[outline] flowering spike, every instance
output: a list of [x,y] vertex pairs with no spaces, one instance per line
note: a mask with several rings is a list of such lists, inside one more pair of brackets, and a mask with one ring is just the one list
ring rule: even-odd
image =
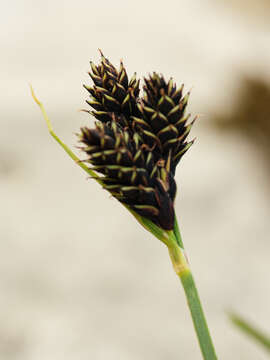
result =
[[176,191],[176,186],[174,177],[176,165],[193,142],[185,142],[193,123],[187,124],[189,116],[184,114],[189,95],[182,96],[183,84],[178,90],[171,77],[167,83],[162,75],[155,73],[144,79],[144,96],[139,99],[139,82],[136,78],[136,72],[130,80],[122,61],[118,71],[101,52],[101,63],[97,66],[91,62],[91,70],[89,74],[95,84],[91,87],[84,86],[90,94],[90,99],[86,102],[94,109],[91,113],[97,120],[94,129],[82,128],[79,139],[83,146],[81,147],[88,156],[88,161],[94,170],[101,174],[100,180],[104,189],[108,191],[117,199],[137,214],[150,220],[164,230],[172,230],[174,225],[174,202]]

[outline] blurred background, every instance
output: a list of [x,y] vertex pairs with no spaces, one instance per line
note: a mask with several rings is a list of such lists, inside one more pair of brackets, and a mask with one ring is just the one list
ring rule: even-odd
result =
[[126,210],[77,167],[49,135],[39,109],[30,96],[29,82],[44,104],[57,134],[75,150],[75,134],[81,126],[93,123],[89,115],[78,110],[86,107],[87,92],[82,88],[82,83],[91,84],[87,74],[90,59],[97,63],[99,59],[98,47],[116,66],[122,57],[130,75],[136,70],[140,77],[154,70],[174,79],[179,85],[184,81],[186,90],[192,89],[188,110],[201,116],[191,132],[197,141],[184,157],[177,171],[178,193],[176,207],[184,240],[216,347],[220,359],[263,360],[269,358],[263,350],[240,333],[228,321],[226,311],[234,310],[270,334],[269,238],[270,234],[270,164],[270,4],[268,0],[248,1],[223,1],[203,0],[158,2],[154,1],[40,1],[2,1],[0,17],[1,74],[0,191],[0,358],[7,360],[72,360],[202,359],[181,285],[174,273],[165,247],[139,226]]

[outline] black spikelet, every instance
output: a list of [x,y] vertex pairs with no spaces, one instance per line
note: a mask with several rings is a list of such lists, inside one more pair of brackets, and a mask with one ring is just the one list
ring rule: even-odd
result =
[[172,198],[174,195],[176,186],[174,180],[165,167],[154,164],[152,152],[143,143],[139,134],[134,132],[131,137],[129,131],[123,129],[115,119],[107,124],[101,123],[96,123],[96,129],[81,128],[80,140],[84,145],[82,149],[89,155],[89,162],[94,166],[91,168],[104,175],[102,178],[103,187],[121,202],[127,205],[140,215],[150,219],[156,224],[164,229],[169,230],[173,228],[174,220],[174,210]]
[[139,99],[139,82],[134,75],[130,81],[122,62],[118,71],[101,52],[101,63],[97,66],[90,62],[92,70],[89,74],[95,84],[91,87],[84,86],[90,92],[90,100],[86,102],[95,110],[90,113],[97,119],[94,129],[82,128],[79,136],[83,151],[88,155],[87,161],[94,170],[102,174],[100,179],[104,188],[120,201],[138,214],[149,219],[164,230],[173,230],[175,214],[173,205],[176,193],[176,184],[174,178],[176,165],[193,142],[186,141],[193,122],[188,124],[189,115],[185,116],[185,110],[189,94],[182,96],[183,86],[177,89],[171,78],[167,83],[163,76],[153,73],[148,79],[144,79],[144,97]]
[[140,90],[139,87],[139,80],[136,79],[136,73],[129,81],[128,76],[121,60],[120,64],[120,68],[118,71],[101,52],[101,63],[97,66],[92,62],[90,62],[92,72],[88,72],[94,83],[94,87],[83,86],[90,92],[90,100],[85,101],[94,109],[91,113],[97,119],[105,123],[112,120],[112,114],[118,115],[118,120],[122,126],[129,126],[130,124],[129,117],[138,115],[137,102]]
[[141,115],[137,118],[133,118],[134,121],[141,130],[143,134],[143,139],[150,146],[154,146],[154,152],[166,159],[171,154],[171,171],[174,175],[176,166],[183,155],[193,143],[193,141],[187,143],[186,139],[194,121],[188,124],[186,124],[191,114],[185,115],[185,110],[189,96],[189,92],[183,97],[183,85],[178,89],[171,78],[167,83],[163,76],[154,72],[149,78],[144,78],[144,97],[138,105]]

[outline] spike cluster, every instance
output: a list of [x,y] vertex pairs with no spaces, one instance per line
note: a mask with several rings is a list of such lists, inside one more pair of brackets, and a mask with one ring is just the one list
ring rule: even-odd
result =
[[83,144],[82,150],[88,155],[88,161],[94,170],[102,174],[101,180],[104,188],[108,190],[114,197],[140,215],[149,219],[165,230],[171,230],[174,225],[174,203],[176,188],[174,177],[176,165],[194,141],[189,142],[185,141],[193,123],[186,124],[190,115],[185,116],[185,110],[189,94],[182,96],[183,86],[178,90],[171,78],[167,83],[163,77],[155,73],[145,80],[143,99],[139,97],[139,82],[136,78],[136,74],[129,80],[122,62],[118,71],[101,53],[101,64],[97,66],[91,63],[92,70],[89,74],[95,84],[91,87],[85,86],[90,94],[90,100],[86,101],[94,110],[90,112],[97,120],[94,130],[86,127],[81,129],[80,140]]

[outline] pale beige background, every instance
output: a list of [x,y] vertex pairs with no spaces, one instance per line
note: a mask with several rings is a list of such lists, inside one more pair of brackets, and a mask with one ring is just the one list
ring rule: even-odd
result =
[[75,133],[82,125],[92,123],[87,115],[76,110],[85,107],[86,94],[81,83],[90,83],[87,74],[89,60],[99,61],[98,47],[116,64],[122,57],[130,74],[137,70],[139,76],[155,70],[193,89],[189,109],[203,115],[193,128],[192,135],[197,137],[197,142],[184,158],[177,171],[178,193],[176,208],[181,222],[182,232],[220,359],[267,360],[266,353],[235,330],[228,321],[225,311],[233,308],[270,333],[269,236],[269,197],[266,192],[269,182],[258,154],[237,136],[223,136],[206,127],[209,109],[217,106],[230,107],[235,97],[240,71],[251,72],[270,80],[270,40],[269,9],[263,1],[253,11],[252,3],[242,2],[237,6],[208,0],[194,1],[54,1],[21,1],[1,2],[0,23],[0,46],[1,50],[0,85],[1,100],[0,165],[0,358],[6,360],[70,360],[201,359],[182,289],[172,270],[165,247],[143,230],[125,210],[72,162],[48,134],[39,110],[30,97],[28,82],[32,83],[36,92],[45,104],[58,135],[73,147],[76,143]]

